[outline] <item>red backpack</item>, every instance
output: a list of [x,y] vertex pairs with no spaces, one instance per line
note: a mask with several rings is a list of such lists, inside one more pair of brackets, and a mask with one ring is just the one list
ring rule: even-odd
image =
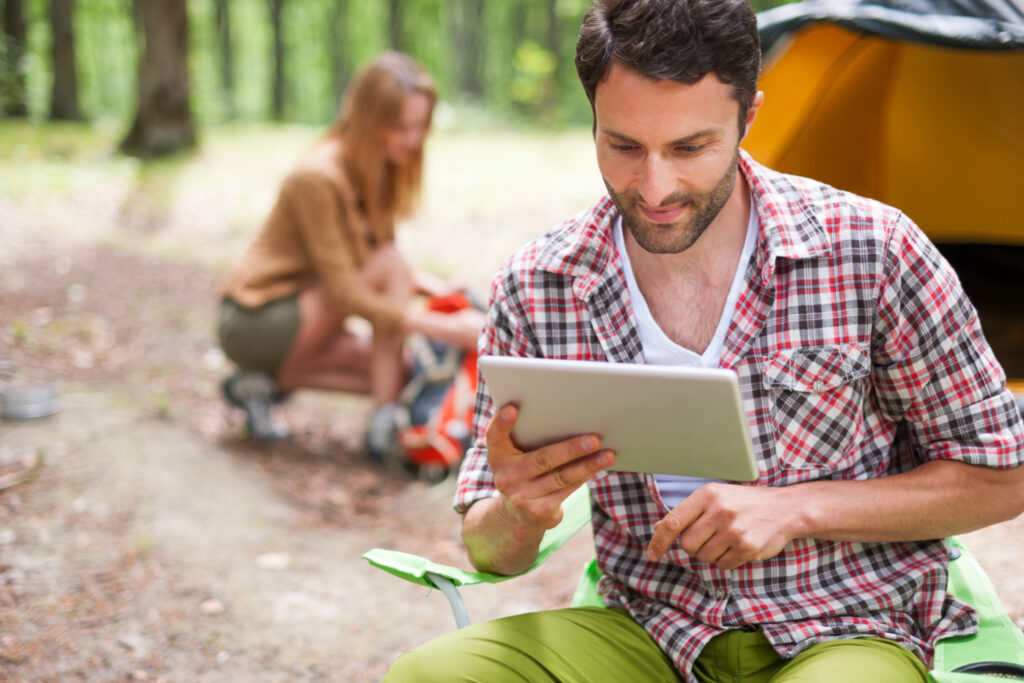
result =
[[[397,441],[406,466],[423,478],[436,481],[443,479],[458,466],[469,444],[477,382],[477,354],[418,336],[409,336],[408,343],[414,355],[414,374],[404,388],[399,400],[405,409],[396,414]],[[474,306],[465,294],[457,293],[443,297],[433,297],[428,304],[429,310],[451,313]]]

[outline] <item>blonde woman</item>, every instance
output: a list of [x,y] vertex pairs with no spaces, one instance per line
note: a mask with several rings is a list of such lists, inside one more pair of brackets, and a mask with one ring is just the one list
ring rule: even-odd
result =
[[[375,418],[383,423],[401,390],[407,371],[402,352],[405,333],[418,332],[473,349],[483,316],[474,311],[449,316],[408,307],[416,294],[443,294],[448,285],[413,272],[394,246],[394,222],[411,214],[420,190],[425,139],[429,131],[437,93],[432,79],[415,61],[403,54],[388,51],[360,70],[347,91],[341,116],[324,137],[313,146],[283,182],[277,201],[252,245],[232,271],[223,292],[218,331],[223,351],[240,369],[223,383],[226,400],[244,411],[251,436],[261,439],[278,438],[288,433],[270,417],[271,404],[290,391],[303,387],[369,394],[377,407]],[[370,321],[372,335],[353,334],[345,323],[351,315]]]

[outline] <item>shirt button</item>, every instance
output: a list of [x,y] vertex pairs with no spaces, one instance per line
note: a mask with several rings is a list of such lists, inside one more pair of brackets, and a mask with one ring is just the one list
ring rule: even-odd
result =
[[716,589],[714,592],[714,597],[719,600],[720,600],[724,597],[725,593],[724,591],[720,589]]
[[821,391],[824,389],[824,385],[823,381],[819,380],[818,380],[814,382],[813,387],[815,391]]

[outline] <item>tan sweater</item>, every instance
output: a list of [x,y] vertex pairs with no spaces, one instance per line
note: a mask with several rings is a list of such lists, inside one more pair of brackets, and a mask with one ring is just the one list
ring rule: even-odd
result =
[[[340,165],[341,142],[333,137],[317,143],[284,180],[276,203],[255,240],[230,273],[223,293],[244,306],[255,307],[302,290],[317,282],[324,284],[341,317],[356,314],[370,321],[376,329],[393,330],[401,323],[402,309],[362,283],[357,273],[371,251],[370,224],[358,206],[354,192]],[[388,228],[387,234],[375,236],[377,245],[393,241],[393,229]]]

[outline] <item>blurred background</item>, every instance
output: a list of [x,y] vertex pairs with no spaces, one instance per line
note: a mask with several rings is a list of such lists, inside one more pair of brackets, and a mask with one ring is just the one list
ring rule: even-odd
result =
[[[36,120],[116,120],[127,126],[138,108],[140,91],[145,91],[160,71],[143,69],[147,48],[166,65],[182,59],[188,70],[176,73],[189,104],[175,115],[191,114],[201,130],[206,125],[228,121],[328,124],[335,116],[340,95],[352,73],[361,64],[388,47],[411,54],[437,79],[445,102],[544,126],[587,124],[589,111],[571,64],[580,18],[590,4],[583,0],[278,0],[3,0],[4,37],[0,62],[0,94],[4,116]],[[753,3],[757,10],[783,3],[768,0]]]
[[[0,381],[60,383],[60,409],[38,420],[0,419],[0,680],[379,680],[398,653],[452,628],[444,599],[370,569],[358,556],[372,546],[398,548],[464,566],[449,480],[433,485],[366,461],[359,441],[367,406],[364,398],[303,390],[286,404],[294,439],[269,446],[238,438],[242,422],[222,400],[218,384],[230,369],[214,338],[220,280],[262,223],[285,174],[335,117],[343,88],[359,66],[389,47],[410,53],[436,78],[442,96],[427,147],[423,206],[398,232],[399,247],[414,264],[485,294],[491,275],[517,246],[591,204],[605,191],[594,162],[590,110],[572,68],[576,34],[587,0],[0,0]],[[765,161],[812,163],[813,175],[825,175],[822,158],[847,171],[864,150],[849,124],[863,122],[860,92],[831,86],[873,79],[838,76],[833,64],[857,63],[856,54],[884,67],[903,59],[890,49],[876,59],[865,37],[818,31],[808,39],[778,40],[778,52],[797,55],[774,79],[783,94],[770,94],[748,149]],[[977,181],[978,191],[923,183],[925,208],[956,199],[965,211],[995,202],[1019,213],[1020,108],[1011,97],[985,107],[953,85],[939,91],[940,102],[960,101],[966,131],[979,130],[978,117],[998,116],[993,147],[1011,152],[1001,171],[960,161],[979,157],[972,135],[944,128],[907,154],[918,165],[952,168]],[[1015,378],[1024,377],[1024,318],[1020,313],[1024,234],[1016,218],[981,240],[969,220],[944,249],[962,270],[1001,360]],[[585,534],[534,576],[470,596],[472,617],[482,618],[566,604],[591,545]],[[978,531],[969,538],[1017,624],[1024,624],[1023,521]],[[1003,70],[983,79],[974,62],[959,70],[981,90],[1007,94],[1005,73],[1020,74],[1022,51],[990,57]],[[922,129],[916,108],[887,138],[898,140]],[[811,113],[845,112],[840,124],[811,124]],[[820,154],[791,153],[794,129],[810,134],[803,146]],[[873,92],[912,92],[917,75]],[[922,162],[919,148],[940,149],[944,163]],[[833,61],[795,47],[821,45]],[[761,12],[784,3],[754,1]],[[996,200],[978,193],[995,184]],[[786,135],[770,133],[773,117]]]

